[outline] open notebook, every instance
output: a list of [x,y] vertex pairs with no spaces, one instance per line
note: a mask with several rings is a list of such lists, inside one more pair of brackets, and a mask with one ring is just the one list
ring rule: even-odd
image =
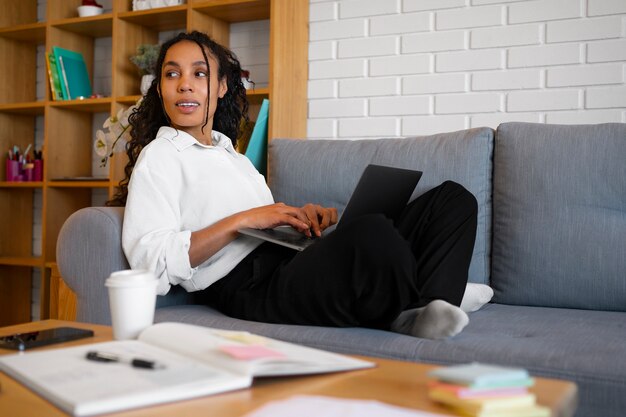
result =
[[[137,340],[108,342],[10,355],[0,357],[0,369],[50,401],[66,412],[76,416],[88,416],[185,399],[249,387],[254,377],[312,374],[373,367],[373,363],[341,355],[288,343],[244,332],[220,330],[179,323],[159,323],[143,331]],[[125,359],[118,362],[96,362],[86,359],[87,353],[93,351]],[[162,368],[144,369],[130,366],[133,358],[156,362]]]

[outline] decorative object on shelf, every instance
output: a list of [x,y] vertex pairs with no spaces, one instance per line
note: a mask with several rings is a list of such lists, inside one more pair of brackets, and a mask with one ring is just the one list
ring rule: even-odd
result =
[[41,158],[42,154],[40,151],[33,150],[33,157],[31,158],[29,151],[32,145],[28,145],[24,153],[20,153],[20,148],[17,146],[13,146],[13,148],[8,151],[8,157],[6,161],[6,176],[5,180],[8,182],[22,182],[43,181],[43,162]]
[[155,74],[146,74],[142,76],[140,86],[140,90],[141,94],[145,96],[147,93],[151,85],[155,78]]
[[113,157],[115,152],[116,153],[125,151],[126,144],[130,138],[130,126],[128,120],[131,113],[141,104],[142,97],[136,103],[125,110],[121,108],[116,116],[109,117],[103,124],[103,128],[109,131],[99,130],[96,133],[96,139],[94,142],[94,149],[97,155],[101,157],[101,167],[105,167],[109,159]]
[[99,4],[94,0],[82,0],[82,5],[77,7],[77,10],[80,17],[86,17],[99,15],[103,13],[103,6]]
[[132,11],[145,10],[163,7],[174,6],[184,4],[184,0],[133,0],[132,5]]
[[255,82],[251,80],[250,79],[250,72],[247,70],[242,70],[241,73],[241,80],[246,90],[250,89],[254,90],[255,86]]
[[149,0],[133,0],[132,5],[132,10],[135,11],[146,10],[151,8]]
[[138,67],[139,71],[142,76],[140,88],[142,95],[146,94],[155,77],[155,67],[159,52],[160,45],[156,44],[142,44],[137,47],[137,54],[131,57],[130,60]]

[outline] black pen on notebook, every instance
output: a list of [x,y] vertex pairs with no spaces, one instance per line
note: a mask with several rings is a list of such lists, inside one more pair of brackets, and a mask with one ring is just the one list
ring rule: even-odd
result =
[[138,368],[147,369],[161,369],[165,368],[165,366],[154,361],[144,359],[134,358],[130,359],[126,359],[118,355],[113,354],[104,352],[92,351],[88,351],[86,355],[86,359],[93,361],[100,362],[114,362],[127,363],[134,367]]

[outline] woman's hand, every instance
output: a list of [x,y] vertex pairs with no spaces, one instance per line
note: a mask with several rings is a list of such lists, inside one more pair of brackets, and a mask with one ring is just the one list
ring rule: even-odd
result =
[[320,238],[322,232],[327,228],[337,223],[337,212],[336,208],[326,208],[319,205],[308,204],[301,208],[305,213],[311,224],[309,231],[304,233],[309,236],[312,234]]
[[282,202],[270,205],[258,207],[229,216],[205,228],[191,233],[191,241],[189,251],[190,263],[193,268],[211,257],[238,236],[238,230],[245,227],[259,229],[273,228],[277,226],[288,225],[308,236],[321,236],[321,232],[337,222],[337,210],[333,208],[325,208],[318,205],[308,204],[300,208],[286,205]]
[[259,229],[271,228],[284,225],[288,225],[308,236],[321,236],[321,232],[337,222],[337,210],[334,208],[325,208],[321,206],[312,204],[308,204],[300,208],[286,205],[283,203],[277,203],[271,205],[259,207],[240,213],[242,219],[241,227],[247,227]]
[[239,228],[245,228],[264,229],[273,228],[279,226],[288,225],[303,233],[312,226],[306,214],[302,209],[281,203],[277,203],[270,205],[257,207],[237,214],[236,216],[239,217]]

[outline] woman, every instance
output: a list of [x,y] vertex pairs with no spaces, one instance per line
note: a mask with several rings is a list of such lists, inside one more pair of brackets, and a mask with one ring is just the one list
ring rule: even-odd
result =
[[248,160],[234,150],[240,121],[247,118],[247,100],[240,77],[241,66],[233,54],[200,32],[182,33],[162,46],[157,65],[156,79],[139,107],[130,117],[132,139],[127,146],[129,161],[115,203],[126,205],[123,229],[123,247],[131,267],[151,269],[159,278],[159,294],[167,293],[171,285],[181,285],[188,291],[199,291],[204,301],[232,317],[267,322],[333,326],[360,326],[384,329],[426,338],[445,338],[459,333],[468,322],[467,316],[459,307],[465,287],[476,231],[476,199],[459,184],[447,182],[411,202],[395,224],[381,215],[362,216],[344,225],[302,253],[237,234],[237,230],[246,227],[264,229],[286,224],[305,234],[320,236],[322,231],[337,222],[337,210],[313,204],[298,208],[275,202],[265,181]]

